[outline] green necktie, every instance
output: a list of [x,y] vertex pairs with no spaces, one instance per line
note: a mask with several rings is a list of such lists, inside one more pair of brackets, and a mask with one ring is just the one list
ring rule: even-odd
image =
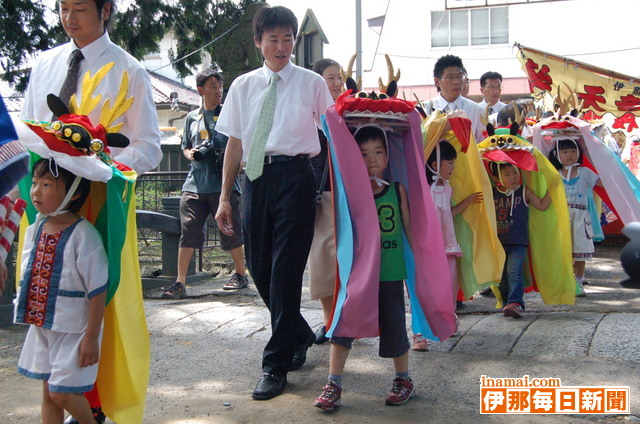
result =
[[276,85],[280,77],[277,73],[274,73],[271,78],[269,86],[264,95],[253,138],[250,148],[245,170],[247,176],[252,182],[262,175],[265,153],[266,144],[272,125],[277,96],[276,89]]

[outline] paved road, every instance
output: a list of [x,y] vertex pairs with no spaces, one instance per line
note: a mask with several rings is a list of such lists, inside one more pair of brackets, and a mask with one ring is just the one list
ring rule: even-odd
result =
[[[393,379],[391,361],[378,358],[376,339],[358,340],[348,361],[344,382],[343,405],[336,413],[323,413],[310,405],[324,383],[328,370],[328,345],[310,348],[307,363],[301,370],[289,374],[289,385],[282,396],[267,402],[252,401],[250,395],[260,373],[260,353],[270,333],[268,315],[253,287],[234,294],[221,291],[222,280],[194,285],[189,288],[190,298],[179,301],[155,300],[159,292],[149,292],[145,304],[152,346],[151,375],[144,423],[322,423],[347,422],[370,423],[422,422],[447,423],[528,423],[551,422],[556,423],[629,422],[640,421],[640,369],[640,291],[618,289],[617,281],[625,277],[617,261],[618,248],[598,248],[598,259],[588,267],[588,295],[571,306],[544,306],[537,294],[526,294],[527,312],[522,320],[504,317],[493,308],[493,299],[480,297],[466,304],[460,314],[461,324],[459,335],[441,343],[432,343],[429,352],[410,352],[412,374],[419,396],[402,407],[385,407],[383,400]],[[631,386],[631,416],[545,415],[479,415],[479,380],[481,375],[496,377],[560,377],[564,386]],[[14,367],[23,328],[0,329],[0,422],[37,423],[39,384],[15,375]],[[313,327],[321,324],[321,312],[317,303],[308,301],[308,292],[305,287],[303,313]]]

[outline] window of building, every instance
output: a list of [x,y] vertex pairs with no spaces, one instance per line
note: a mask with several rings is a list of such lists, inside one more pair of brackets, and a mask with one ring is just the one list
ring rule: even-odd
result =
[[431,11],[431,47],[449,47],[505,44],[509,44],[509,30],[508,7],[487,8],[465,10]]

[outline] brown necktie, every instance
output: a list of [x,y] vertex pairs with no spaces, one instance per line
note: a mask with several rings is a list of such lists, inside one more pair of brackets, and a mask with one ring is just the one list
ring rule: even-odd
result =
[[80,63],[84,58],[81,50],[77,49],[71,53],[71,58],[68,69],[67,74],[61,89],[59,96],[65,105],[69,105],[70,97],[75,93],[77,85]]

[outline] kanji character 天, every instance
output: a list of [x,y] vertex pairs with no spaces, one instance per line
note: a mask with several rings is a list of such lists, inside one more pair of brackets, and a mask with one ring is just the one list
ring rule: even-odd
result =
[[583,100],[583,110],[590,108],[590,107],[600,112],[604,112],[606,110],[597,103],[606,103],[606,99],[602,95],[605,91],[604,87],[596,86],[584,85],[585,92],[583,93],[578,92],[577,94],[579,98]]

